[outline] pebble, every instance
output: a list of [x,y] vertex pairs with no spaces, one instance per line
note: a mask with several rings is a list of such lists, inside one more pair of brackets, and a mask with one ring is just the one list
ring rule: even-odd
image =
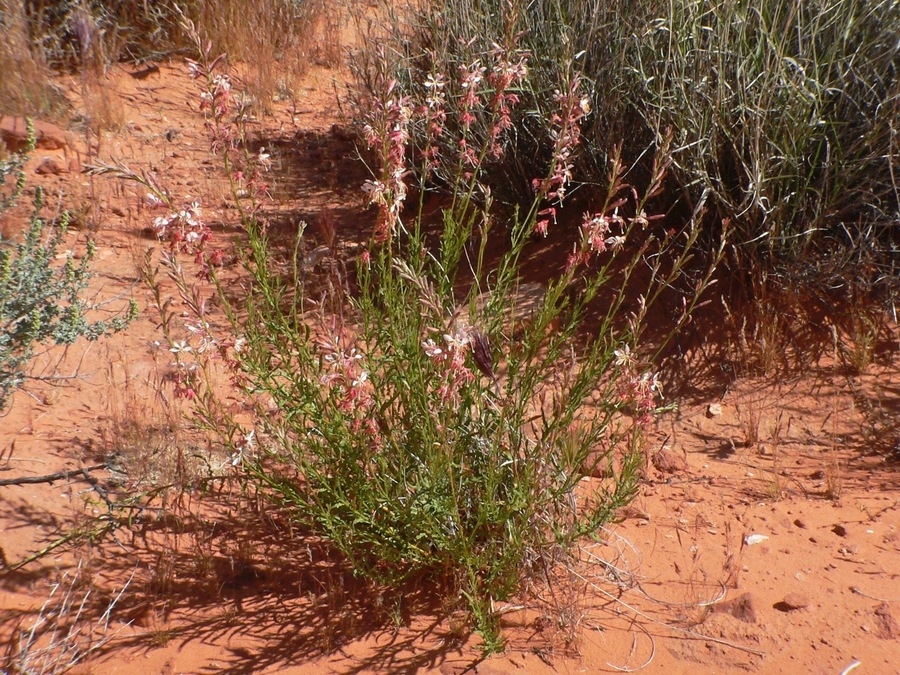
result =
[[745,536],[744,541],[745,545],[750,546],[754,545],[759,544],[769,539],[769,537],[765,535],[759,534],[750,534]]
[[801,609],[809,606],[810,602],[809,598],[805,594],[793,592],[785,595],[781,603],[789,610]]
[[68,168],[53,158],[48,157],[42,160],[40,164],[35,168],[35,173],[39,175],[59,175],[70,172]]

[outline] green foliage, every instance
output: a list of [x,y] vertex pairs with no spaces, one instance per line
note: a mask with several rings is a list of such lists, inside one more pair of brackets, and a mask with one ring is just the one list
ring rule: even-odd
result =
[[[107,321],[89,321],[91,306],[83,300],[90,278],[89,266],[94,253],[93,243],[89,241],[86,253],[77,264],[70,253],[62,266],[56,264],[57,253],[66,236],[69,214],[63,213],[56,225],[51,226],[39,215],[44,203],[43,191],[36,187],[33,210],[28,227],[20,242],[0,238],[0,411],[5,409],[14,390],[21,386],[27,378],[27,366],[38,344],[71,344],[80,338],[94,340],[105,334],[122,330],[137,314],[136,304],[132,301],[126,314]],[[12,207],[24,188],[25,180],[23,168],[27,151],[33,149],[33,130],[29,124],[31,139],[28,149],[8,162],[0,164],[0,186],[11,174],[17,177],[11,193],[0,200],[0,214]]]
[[[592,535],[635,495],[642,463],[642,429],[653,419],[661,392],[650,352],[640,348],[650,309],[662,296],[689,285],[667,327],[656,321],[657,337],[682,327],[709,283],[711,271],[686,282],[683,274],[700,231],[696,216],[678,230],[647,210],[666,181],[666,148],[654,159],[647,183],[626,182],[628,171],[618,154],[611,155],[602,195],[571,240],[571,256],[544,277],[543,293],[526,293],[523,266],[536,237],[552,228],[572,173],[571,160],[587,110],[576,73],[569,80],[545,133],[556,141],[527,207],[518,212],[495,210],[488,179],[492,158],[502,154],[518,130],[510,124],[528,70],[514,43],[478,55],[490,70],[472,66],[425,87],[406,89],[384,71],[364,127],[374,174],[364,187],[377,214],[371,240],[351,273],[336,259],[320,296],[306,295],[311,266],[301,230],[292,253],[279,250],[265,219],[267,193],[260,190],[270,160],[247,139],[246,116],[231,104],[234,91],[221,69],[225,63],[186,21],[186,30],[195,36],[198,72],[211,143],[232,180],[232,195],[248,239],[241,249],[245,275],[238,300],[223,281],[209,249],[178,233],[204,230],[198,211],[167,221],[177,234],[161,260],[192,320],[189,339],[177,339],[172,311],[146,265],[164,333],[176,361],[175,394],[192,402],[195,423],[217,434],[230,451],[229,464],[243,468],[248,493],[268,495],[290,517],[339,551],[355,572],[399,590],[404,582],[425,580],[468,611],[488,653],[503,647],[497,604],[519,592],[528,578],[550,578],[549,568],[570,557],[580,538]],[[188,281],[181,255],[207,262],[201,272],[218,283],[218,298],[230,322],[230,334],[218,336],[198,286]],[[448,121],[447,92],[467,88],[466,112],[485,126],[483,136]],[[425,218],[425,200],[438,167],[457,166],[436,176],[451,192],[437,223]],[[246,412],[234,413],[214,384],[221,363],[227,369]],[[410,129],[426,128],[433,144],[418,155],[419,171],[411,170]],[[166,193],[150,179],[123,168],[101,170],[138,182],[163,199]],[[334,230],[323,220],[322,234],[335,252]]]
[[[458,162],[454,194],[434,230],[426,226],[421,209],[405,218],[399,206],[405,196],[405,128],[422,108],[390,86],[372,121],[372,145],[381,151],[380,178],[369,187],[382,216],[369,249],[358,262],[355,291],[313,310],[303,292],[304,270],[299,241],[291,274],[275,274],[265,230],[251,217],[244,222],[250,239],[246,265],[252,276],[244,319],[231,312],[242,344],[236,357],[247,397],[260,402],[258,455],[240,447],[253,484],[266,486],[293,515],[340,550],[356,572],[396,587],[409,578],[428,576],[464,600],[489,653],[503,646],[494,602],[508,599],[534,571],[565,555],[581,537],[593,534],[636,494],[641,463],[641,428],[653,415],[658,387],[649,363],[636,357],[648,307],[680,276],[699,229],[690,226],[675,240],[659,227],[651,235],[643,212],[648,200],[622,181],[624,166],[612,161],[606,196],[576,242],[570,264],[551,278],[532,314],[521,312],[522,259],[539,225],[549,192],[543,187],[509,229],[493,227],[492,201],[485,187],[488,148],[501,134],[487,134],[471,168]],[[502,116],[486,96],[472,109],[503,129]],[[544,181],[562,196],[564,183],[552,183],[564,167],[553,161]],[[627,322],[621,317],[625,297],[640,297],[639,308]],[[590,234],[602,226],[620,228],[617,236],[600,242]],[[680,321],[685,321],[709,278],[698,283]],[[487,251],[498,237],[506,241],[499,259],[490,261]],[[568,108],[570,131],[557,137],[576,139],[577,114]],[[618,217],[616,207],[633,200],[634,219]],[[660,160],[648,196],[661,183],[666,163]],[[350,304],[335,316],[320,307]],[[623,241],[644,241],[626,254]],[[606,299],[599,317],[593,313],[602,293]]]
[[[569,277],[555,281],[525,334],[515,341],[501,319],[513,310],[517,263],[529,223],[517,225],[511,250],[501,262],[489,302],[475,323],[495,346],[491,360],[506,367],[502,390],[475,369],[457,309],[474,303],[477,285],[459,303],[449,273],[458,264],[449,254],[450,242],[437,257],[425,256],[422,234],[413,235],[406,245],[381,250],[359,270],[360,296],[354,301],[360,325],[315,334],[308,324],[303,299],[292,292],[301,279],[277,279],[268,272],[269,242],[258,231],[250,230],[255,279],[241,355],[249,390],[271,397],[278,412],[260,420],[273,443],[251,468],[253,479],[273,489],[296,516],[337,547],[357,572],[393,586],[422,573],[449,580],[464,596],[488,645],[498,646],[497,620],[489,601],[506,599],[518,589],[523,575],[556,549],[567,549],[580,537],[592,533],[635,495],[640,457],[636,447],[628,447],[608,483],[592,486],[588,496],[575,496],[579,483],[599,465],[612,465],[612,450],[625,440],[613,420],[625,403],[616,395],[611,356],[623,338],[613,338],[609,316],[593,342],[584,348],[572,340],[599,283],[569,299]],[[466,239],[468,226],[446,213],[443,241]],[[546,339],[551,324],[562,317],[563,327]]]

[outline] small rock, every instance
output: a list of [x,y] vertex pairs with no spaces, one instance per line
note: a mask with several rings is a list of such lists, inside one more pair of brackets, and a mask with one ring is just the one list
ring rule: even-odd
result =
[[745,536],[744,541],[745,545],[750,546],[754,545],[759,544],[769,539],[769,537],[765,535],[759,534],[751,534]]
[[68,173],[68,168],[53,158],[48,157],[43,160],[42,161],[35,170],[35,173],[39,175],[60,175],[64,173]]
[[756,603],[753,597],[750,593],[746,593],[736,598],[711,606],[712,611],[728,613],[735,618],[746,623],[755,624],[757,621]]
[[121,217],[125,217],[126,216],[126,212],[121,208],[117,206],[115,206],[111,208],[112,213],[117,216]]
[[801,593],[787,593],[780,604],[784,605],[789,611],[792,610],[801,609],[809,606],[810,602],[809,598],[805,595]]
[[706,412],[706,416],[709,418],[717,417],[722,415],[722,408],[721,404],[715,403],[709,405]]
[[875,635],[880,638],[888,640],[900,638],[900,625],[892,613],[889,604],[884,602],[875,608],[874,612],[876,623]]
[[841,537],[845,537],[847,534],[847,530],[843,525],[839,524],[835,524],[832,528],[832,532]]
[[801,529],[805,529],[808,527],[807,526],[804,521],[798,518],[793,521],[793,524],[797,527]]
[[689,468],[687,463],[683,456],[667,448],[663,448],[653,455],[651,459],[653,466],[662,473],[667,474],[686,472]]

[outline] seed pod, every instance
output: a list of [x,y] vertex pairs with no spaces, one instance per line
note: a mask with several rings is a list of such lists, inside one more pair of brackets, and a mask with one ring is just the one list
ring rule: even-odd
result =
[[495,383],[497,383],[497,379],[494,373],[490,345],[488,337],[480,330],[476,328],[470,328],[470,334],[472,345],[472,351],[475,362],[478,369]]

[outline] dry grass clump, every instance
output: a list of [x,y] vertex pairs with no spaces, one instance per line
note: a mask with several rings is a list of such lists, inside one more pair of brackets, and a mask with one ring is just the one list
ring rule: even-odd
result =
[[0,71],[3,75],[0,79],[0,109],[4,114],[37,116],[45,118],[55,118],[63,113],[67,105],[65,97],[49,81],[50,72],[40,49],[35,49],[29,35],[22,3],[15,0],[0,0],[0,32],[4,37],[0,41]]
[[257,3],[248,3],[241,0],[224,0],[220,2],[196,2],[196,20],[200,32],[235,62],[245,64],[248,69],[245,75],[244,89],[262,109],[267,111],[274,98],[292,98],[295,94],[298,81],[312,62],[322,62],[334,66],[340,59],[339,49],[335,46],[340,23],[340,12],[334,3],[327,3],[323,0],[269,0]]
[[[518,134],[504,157],[491,167],[493,194],[520,200],[530,194],[531,181],[553,142],[534,121],[553,108],[553,98],[573,71],[582,72],[589,83],[590,115],[583,126],[584,148],[578,159],[592,179],[603,170],[611,149],[621,144],[623,157],[632,164],[672,136],[672,180],[656,205],[674,219],[704,203],[704,224],[713,242],[723,218],[732,222],[731,246],[744,254],[739,272],[747,275],[756,264],[782,271],[793,261],[806,273],[836,250],[852,252],[837,271],[839,279],[851,279],[858,271],[852,256],[866,250],[880,266],[896,256],[895,225],[898,215],[896,114],[900,83],[895,75],[900,51],[895,34],[900,15],[898,3],[853,1],[795,3],[777,0],[708,3],[690,0],[668,2],[520,0],[454,1],[419,4],[389,42],[398,58],[392,76],[424,88],[429,74],[448,74],[479,59],[479,53],[515,34],[530,54],[528,87],[516,92],[525,102],[514,122]],[[473,122],[473,133],[484,134],[488,119]],[[362,56],[353,62],[361,67],[377,61]],[[386,41],[375,41],[370,51],[382,49]],[[465,99],[454,92],[451,108]],[[372,82],[371,72],[363,72],[363,82]]]
[[62,574],[59,580],[53,584],[46,600],[38,612],[19,615],[15,635],[6,646],[5,653],[0,654],[0,672],[18,673],[24,675],[62,673],[67,672],[109,642],[113,635],[109,625],[116,607],[129,585],[130,581],[110,596],[104,611],[97,616],[93,615],[95,590],[92,586],[90,571],[84,563],[79,563],[75,569]]
[[[2,0],[0,24],[11,37],[0,49],[0,65],[8,75],[0,84],[0,104],[8,96],[17,106],[4,105],[6,111],[16,110],[36,115],[44,112],[53,100],[45,91],[50,70],[91,71],[91,79],[98,81],[110,65],[122,61],[140,63],[165,60],[188,53],[191,43],[182,26],[184,17],[194,21],[202,35],[233,60],[247,65],[245,90],[264,112],[275,97],[293,97],[299,78],[313,61],[334,66],[341,58],[337,40],[343,14],[339,4],[316,0],[266,0],[250,3],[237,0],[190,0],[186,2],[122,3],[101,0],[22,4],[13,0]],[[115,116],[102,111],[91,118],[108,119]],[[109,108],[101,87],[100,105]]]

